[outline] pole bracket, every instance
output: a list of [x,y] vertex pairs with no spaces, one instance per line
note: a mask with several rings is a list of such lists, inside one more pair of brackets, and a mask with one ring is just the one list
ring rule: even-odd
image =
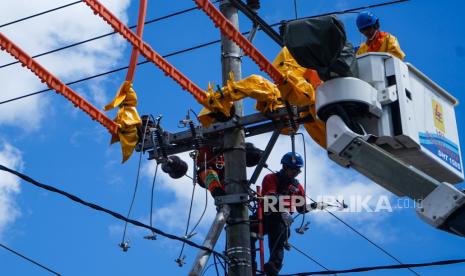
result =
[[249,196],[247,193],[244,193],[240,194],[234,194],[222,196],[219,196],[215,197],[215,205],[220,206],[226,204],[239,204],[249,202]]

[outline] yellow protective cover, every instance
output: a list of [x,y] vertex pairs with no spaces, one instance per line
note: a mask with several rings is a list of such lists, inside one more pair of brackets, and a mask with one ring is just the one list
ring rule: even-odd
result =
[[[261,112],[266,112],[273,111],[277,108],[283,106],[284,101],[288,101],[290,104],[298,106],[309,106],[309,111],[300,115],[305,116],[311,114],[314,120],[305,124],[304,126],[314,140],[322,147],[326,148],[326,132],[324,123],[316,118],[315,103],[315,92],[312,85],[305,79],[304,75],[307,69],[299,65],[285,46],[274,60],[273,65],[282,73],[285,78],[285,82],[278,86],[261,76],[257,75],[252,75],[236,82],[232,73],[226,85],[220,89],[215,90],[210,84],[208,87],[208,98],[202,110],[199,115],[199,120],[206,128],[213,123],[215,119],[210,115],[214,112],[220,112],[229,118],[232,105],[236,101],[246,97],[250,97],[257,100],[256,109]],[[287,134],[287,130],[283,130],[282,134]]]
[[107,111],[119,107],[118,113],[114,121],[119,127],[118,136],[112,136],[111,143],[112,144],[120,141],[123,156],[122,163],[128,160],[130,156],[131,156],[139,138],[137,132],[137,128],[141,123],[141,118],[140,118],[136,108],[137,104],[137,95],[133,88],[133,85],[131,81],[125,81],[121,86],[112,102],[105,106],[104,110]]

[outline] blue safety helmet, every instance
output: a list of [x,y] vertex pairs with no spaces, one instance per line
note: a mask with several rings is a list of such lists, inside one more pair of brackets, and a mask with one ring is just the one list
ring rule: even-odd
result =
[[369,27],[373,26],[377,23],[379,22],[379,18],[377,17],[372,13],[368,11],[360,12],[357,18],[356,21],[357,26],[360,31]]
[[284,155],[283,156],[281,160],[281,164],[285,165],[290,168],[301,168],[303,165],[304,164],[303,159],[300,154],[296,153],[295,154],[295,160],[293,157],[293,153],[291,152],[289,152]]

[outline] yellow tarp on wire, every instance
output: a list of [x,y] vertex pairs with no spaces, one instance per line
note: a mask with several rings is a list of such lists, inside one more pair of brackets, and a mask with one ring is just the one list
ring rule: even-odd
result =
[[139,138],[137,132],[137,128],[141,123],[141,119],[136,109],[137,103],[137,96],[132,86],[133,86],[132,81],[125,81],[121,86],[112,102],[105,106],[104,110],[107,111],[119,107],[118,113],[114,120],[119,126],[118,136],[112,136],[111,144],[118,142],[120,142],[123,155],[123,163],[128,160],[130,156],[131,156]]
[[216,90],[209,84],[208,91],[208,98],[205,104],[205,108],[199,113],[199,119],[203,125],[208,127],[214,120],[211,116],[212,112],[217,112],[221,113],[227,117],[231,116],[230,112],[234,102],[247,97],[250,97],[257,100],[256,109],[262,112],[268,112],[273,111],[280,106],[279,100],[280,96],[280,92],[277,87],[273,83],[261,76],[257,75],[253,75],[238,81],[234,81],[234,75],[230,72],[230,78],[225,86]]
[[324,123],[316,118],[315,101],[315,92],[312,85],[304,76],[308,70],[299,65],[285,46],[274,60],[273,65],[282,73],[286,81],[282,84],[277,86],[265,78],[258,75],[252,75],[241,80],[235,81],[232,73],[225,87],[214,89],[210,84],[208,88],[208,99],[199,115],[199,119],[206,128],[215,121],[211,113],[220,113],[227,117],[231,116],[230,112],[234,102],[246,97],[250,97],[257,100],[256,109],[261,112],[269,112],[283,106],[284,101],[288,101],[291,105],[302,106],[309,106],[308,112],[304,112],[301,116],[307,116],[310,114],[315,120],[304,124],[304,126],[312,138],[322,147],[326,148],[326,132]]
[[304,76],[308,69],[301,67],[292,56],[287,48],[284,46],[273,62],[273,65],[282,73],[286,80],[283,84],[279,86],[279,90],[281,91],[282,99],[289,102],[290,104],[298,106],[309,106],[309,110],[300,115],[303,117],[311,114],[314,120],[304,124],[305,128],[314,141],[324,148],[326,148],[326,130],[324,122],[317,119],[315,105],[315,92],[312,85]]

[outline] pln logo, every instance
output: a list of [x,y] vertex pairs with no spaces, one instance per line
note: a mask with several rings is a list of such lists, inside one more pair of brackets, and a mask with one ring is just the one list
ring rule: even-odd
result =
[[433,114],[434,120],[434,124],[435,128],[443,133],[445,133],[445,129],[444,118],[443,108],[441,104],[437,101],[433,99],[432,102]]

